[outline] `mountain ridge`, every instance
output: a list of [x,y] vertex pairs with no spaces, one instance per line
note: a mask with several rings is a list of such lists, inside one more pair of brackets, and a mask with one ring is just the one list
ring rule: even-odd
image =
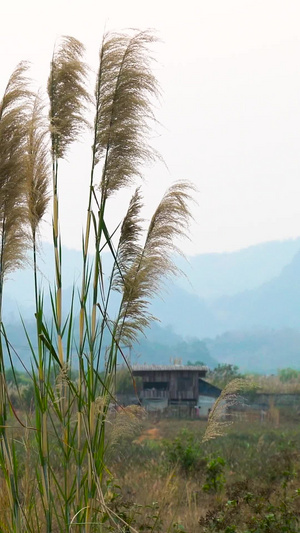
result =
[[[194,271],[194,283],[196,274],[199,280],[197,292],[192,293],[184,288],[184,276],[167,282],[165,291],[151,302],[151,311],[161,322],[161,331],[154,327],[146,332],[147,342],[142,339],[135,349],[142,359],[147,356],[151,360],[168,362],[171,356],[181,357],[177,352],[182,352],[184,361],[193,357],[201,361],[201,353],[213,366],[218,362],[233,362],[242,368],[260,369],[265,372],[281,365],[283,358],[274,344],[274,339],[280,339],[277,343],[281,350],[286,346],[284,362],[295,365],[300,348],[300,283],[300,239],[269,243],[230,254],[213,255],[213,265],[203,270],[199,267]],[[9,280],[5,286],[4,299],[4,323],[24,351],[24,341],[17,329],[20,313],[25,320],[34,321],[33,281],[32,272],[27,270],[13,274],[14,280]],[[67,313],[72,291],[72,281],[80,281],[81,252],[63,248],[63,302]],[[44,291],[48,294],[48,286],[54,278],[53,253],[51,245],[44,245],[43,261],[40,268],[45,270],[44,279]],[[248,256],[248,271],[262,264],[262,271],[249,276],[245,275],[245,260]],[[202,264],[204,260],[210,265],[211,256],[205,258],[196,256],[192,259],[193,265]],[[109,260],[104,253],[104,271],[109,272]],[[224,291],[233,292],[216,297],[223,283]],[[50,301],[45,297],[45,309],[50,314]],[[267,267],[260,261],[268,255]],[[242,279],[237,279],[234,286],[232,278],[237,277],[237,271]],[[202,290],[203,282],[212,286]],[[79,308],[78,298],[76,300],[75,315]],[[182,269],[182,260],[178,259],[178,266]],[[246,289],[236,293],[238,286]],[[169,339],[168,343],[163,342],[163,336]],[[202,342],[208,347],[208,354],[205,349]],[[218,277],[216,273],[217,265],[219,269]],[[260,280],[265,280],[253,288]],[[216,279],[217,287],[212,285]],[[226,263],[226,269],[220,267]],[[227,354],[229,345],[231,352]],[[260,359],[266,362],[262,365]]]

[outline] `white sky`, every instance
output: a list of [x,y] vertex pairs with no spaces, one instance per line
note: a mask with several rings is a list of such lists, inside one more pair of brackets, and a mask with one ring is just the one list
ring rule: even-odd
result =
[[[155,69],[163,94],[156,115],[163,126],[154,136],[153,141],[165,160],[168,170],[160,163],[146,170],[145,196],[148,217],[167,186],[175,180],[184,178],[193,181],[198,188],[197,205],[193,210],[195,221],[191,229],[191,242],[183,242],[182,247],[187,254],[228,251],[270,240],[299,237],[300,231],[300,49],[300,0],[187,0],[183,3],[169,0],[112,0],[104,2],[91,0],[80,1],[76,0],[10,0],[1,6],[1,30],[0,39],[1,61],[0,88],[2,93],[9,76],[21,59],[32,61],[32,74],[39,85],[45,86],[54,43],[60,35],[72,35],[86,44],[88,63],[96,69],[98,52],[104,30],[113,30],[134,27],[141,29],[154,28],[163,42],[154,48],[158,62]],[[61,186],[62,224],[63,244],[80,249],[86,195],[83,182],[88,181],[89,168],[82,165],[86,148],[82,145],[76,151],[72,167],[62,166]],[[117,220],[120,213],[120,205],[115,201],[111,215]],[[51,229],[45,226],[44,237],[51,240]]]

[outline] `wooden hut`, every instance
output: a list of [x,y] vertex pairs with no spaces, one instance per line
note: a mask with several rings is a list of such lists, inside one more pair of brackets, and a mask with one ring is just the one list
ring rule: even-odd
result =
[[193,410],[198,404],[199,394],[203,394],[217,397],[221,391],[203,380],[208,370],[206,366],[163,365],[133,365],[132,370],[134,376],[138,376],[142,378],[142,389],[139,395],[142,403],[148,410],[162,410],[168,406],[185,405]]

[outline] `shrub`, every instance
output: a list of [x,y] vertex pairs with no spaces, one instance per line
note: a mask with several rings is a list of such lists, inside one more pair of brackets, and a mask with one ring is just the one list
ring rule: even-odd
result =
[[218,456],[219,457],[213,458],[208,460],[206,466],[206,479],[205,483],[202,488],[206,492],[215,493],[219,492],[223,489],[225,482],[224,468],[226,463],[224,459]]
[[204,466],[205,462],[201,448],[193,433],[192,433],[185,429],[183,429],[172,441],[165,440],[164,443],[165,456],[168,462],[172,465],[177,465],[186,473],[196,472]]

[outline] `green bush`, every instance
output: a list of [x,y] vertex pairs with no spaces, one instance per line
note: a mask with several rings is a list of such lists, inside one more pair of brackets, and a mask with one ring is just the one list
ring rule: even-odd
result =
[[215,458],[209,459],[206,465],[206,479],[205,483],[202,488],[206,492],[215,493],[219,492],[223,489],[225,482],[224,468],[226,463],[223,458],[219,456]]
[[185,429],[183,429],[176,438],[171,441],[166,440],[164,443],[165,456],[168,462],[172,465],[178,465],[185,473],[189,473],[193,471],[197,471],[199,469],[203,469],[205,464],[205,459],[203,455],[203,452],[194,434]]

